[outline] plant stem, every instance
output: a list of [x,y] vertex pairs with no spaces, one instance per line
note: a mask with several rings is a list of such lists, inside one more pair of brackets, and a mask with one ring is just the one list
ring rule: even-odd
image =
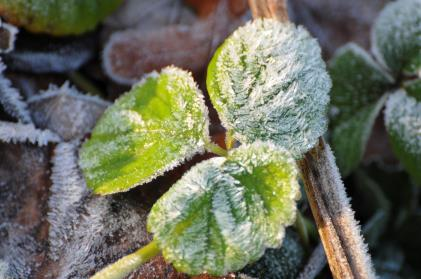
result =
[[206,148],[209,152],[213,153],[222,157],[226,157],[228,154],[227,150],[226,150],[222,148],[218,145],[214,143],[211,142],[206,144]]
[[[354,214],[351,208],[332,153],[328,145],[326,145],[321,137],[318,144],[311,150],[305,154],[303,159],[298,162],[304,182],[307,195],[314,218],[327,256],[328,262],[334,278],[341,279],[356,278],[367,279],[376,277],[372,266],[371,259],[367,252],[367,248],[363,241],[359,227],[354,218]],[[266,17],[267,18],[274,18],[284,22],[288,21],[288,15],[287,11],[286,0],[249,0],[249,4],[254,18]]]
[[354,213],[351,208],[332,153],[329,147],[321,137],[318,144],[311,150],[305,154],[303,159],[298,162],[301,172],[310,206],[317,225],[320,237],[324,247],[330,268],[334,277],[343,279],[348,278],[375,278],[373,267],[361,234],[360,228],[354,218]]
[[279,21],[284,22],[288,21],[287,5],[285,0],[249,0],[249,5],[252,12],[253,18],[258,18],[262,17],[278,19]]
[[80,73],[76,71],[75,71],[68,74],[71,81],[74,83],[84,91],[93,95],[101,97],[103,96],[102,92],[90,81]]
[[294,226],[296,229],[306,249],[308,249],[310,246],[309,234],[305,222],[304,218],[299,210],[297,210],[297,215],[296,220]]
[[227,150],[231,150],[234,146],[235,142],[235,137],[234,139],[232,130],[228,130],[227,132],[226,130],[225,142],[226,148]]
[[124,257],[114,263],[109,265],[90,278],[93,279],[118,279],[126,277],[128,274],[136,269],[141,265],[146,262],[160,253],[160,250],[157,245],[155,241],[150,242],[150,243],[131,254]]

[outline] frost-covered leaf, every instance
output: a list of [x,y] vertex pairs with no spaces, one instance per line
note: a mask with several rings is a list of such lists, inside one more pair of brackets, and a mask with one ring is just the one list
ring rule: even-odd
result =
[[386,102],[385,119],[385,125],[390,137],[391,143],[396,155],[400,160],[406,169],[413,177],[418,184],[421,185],[421,102],[417,102],[415,98],[408,96],[404,90],[399,90],[391,95]]
[[25,28],[32,32],[37,32],[47,33],[55,35],[60,35],[79,34],[94,29],[99,22],[119,6],[122,0],[92,0],[88,1],[74,0],[52,0],[48,1],[40,0],[0,0],[0,14],[5,20],[14,24]]
[[113,34],[104,49],[103,56],[103,64],[106,74],[115,81],[122,84],[132,84],[136,81],[143,75],[153,70],[159,70],[164,67],[172,64],[179,67],[188,69],[195,72],[204,68],[208,57],[209,49],[210,35],[211,29],[207,24],[201,23],[188,26],[184,25],[173,25],[156,30],[146,32],[143,30],[139,31],[135,29],[117,32]]
[[266,248],[280,247],[286,227],[295,220],[296,203],[299,193],[295,163],[290,155],[274,146],[258,142],[252,145],[245,145],[231,152],[227,158],[213,158],[198,164],[182,177],[153,207],[148,219],[148,230],[154,234],[154,238],[163,252],[164,258],[175,266],[177,270],[190,274],[198,274],[206,272],[213,275],[223,275],[230,271],[239,270],[249,263],[258,260],[263,254]]
[[326,112],[329,99],[328,93],[330,89],[331,83],[326,71],[325,66],[320,54],[320,48],[315,40],[301,27],[296,27],[290,23],[283,23],[269,19],[260,19],[249,23],[233,33],[216,52],[208,68],[207,86],[212,102],[219,114],[223,124],[226,128],[233,131],[234,137],[243,142],[249,143],[258,140],[271,141],[293,152],[294,156],[298,157],[313,146],[318,138],[325,132],[327,124]]
[[46,234],[39,232],[45,232],[48,225],[46,218],[49,183],[50,154],[51,150],[49,146],[40,147],[28,144],[13,144],[0,141],[0,237],[0,266],[0,278],[4,279],[27,278],[37,278],[36,274],[44,258]]
[[33,144],[37,144],[41,146],[46,145],[51,142],[52,143],[56,143],[61,141],[60,137],[54,133],[48,130],[42,130],[35,128],[33,124],[24,124],[8,122],[4,121],[0,121],[0,141],[11,143],[21,143],[28,142]]
[[115,29],[125,29],[150,30],[161,27],[179,23],[186,24],[192,24],[195,19],[194,12],[183,4],[184,0],[125,0],[117,10],[104,20],[104,26]]
[[366,147],[374,122],[384,103],[386,97],[380,98],[390,86],[392,86],[393,79],[379,67],[373,59],[361,48],[354,44],[349,44],[339,49],[329,64],[329,71],[332,79],[331,102],[331,120],[330,127],[332,130],[332,144],[342,175],[347,175],[356,168],[363,157]]
[[305,253],[304,248],[300,243],[298,235],[291,230],[287,230],[282,245],[279,249],[267,249],[263,257],[258,261],[247,266],[242,272],[254,278],[277,279],[296,278],[305,260]]
[[396,76],[402,72],[408,75],[420,74],[421,68],[421,0],[400,0],[388,4],[380,14],[375,23],[372,32],[373,52],[378,60]]
[[97,120],[110,103],[104,101],[97,97],[85,95],[79,92],[74,88],[70,86],[68,82],[59,87],[51,85],[49,89],[43,92],[39,95],[34,96],[28,99],[28,102],[34,122],[37,127],[50,130],[58,134],[65,140],[80,138],[89,133],[96,123]]
[[7,53],[13,50],[15,45],[16,36],[18,32],[18,29],[14,26],[10,24],[2,22],[1,17],[0,19],[0,53]]
[[[242,19],[231,14],[228,10],[227,0],[223,0],[217,5],[217,9],[214,14],[205,20],[197,20],[188,24],[173,24],[164,26],[160,28],[139,28],[116,32],[111,37],[104,48],[103,57],[103,67],[107,75],[113,80],[122,84],[132,84],[136,81],[144,74],[154,70],[159,70],[168,65],[174,65],[184,69],[190,70],[194,73],[198,73],[205,69],[210,55],[223,40],[230,33],[237,27],[243,23]],[[158,3],[150,7],[156,7]]]
[[63,248],[69,239],[73,236],[81,208],[85,199],[89,193],[78,165],[77,152],[80,142],[76,141],[69,143],[65,142],[57,145],[54,151],[54,156],[52,160],[53,167],[51,177],[52,185],[50,188],[50,196],[48,204],[49,210],[48,214],[49,228],[49,244],[50,252],[49,256],[54,260],[58,260]]
[[0,57],[0,103],[3,107],[7,113],[16,118],[23,123],[32,123],[30,115],[27,108],[27,104],[23,101],[21,96],[17,89],[13,88],[9,79],[6,78],[3,74],[6,68]]
[[83,145],[80,155],[80,163],[89,187],[99,194],[108,194],[128,190],[133,187],[147,182],[166,171],[171,169],[196,153],[203,151],[205,146],[209,141],[207,111],[200,91],[189,73],[174,67],[166,67],[159,75],[155,73],[147,76],[127,93],[118,99],[115,104],[106,110],[94,129],[91,138]]
[[19,71],[35,73],[67,73],[78,69],[88,61],[96,54],[96,50],[98,39],[96,35],[91,33],[80,36],[70,36],[57,38],[46,35],[33,34],[26,32],[21,32],[16,42],[14,51],[4,56],[4,59],[10,69]]

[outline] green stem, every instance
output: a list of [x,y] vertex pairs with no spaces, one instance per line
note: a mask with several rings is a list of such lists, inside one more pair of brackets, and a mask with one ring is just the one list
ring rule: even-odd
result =
[[299,210],[297,210],[297,215],[295,223],[295,225],[294,225],[297,230],[298,234],[299,234],[302,241],[302,242],[306,248],[309,248],[310,246],[309,234],[304,218]]
[[87,93],[101,97],[103,96],[102,92],[89,80],[80,73],[75,71],[76,72],[73,72],[69,73],[69,76],[70,80],[84,91]]
[[222,157],[226,157],[228,154],[227,150],[226,150],[222,148],[218,145],[214,143],[211,142],[206,144],[206,148],[208,151],[218,155]]
[[227,150],[231,150],[234,147],[235,139],[233,136],[233,134],[232,130],[228,130],[226,133],[225,142]]
[[158,247],[156,242],[152,241],[147,245],[139,249],[133,253],[124,257],[120,259],[116,262],[109,265],[90,278],[93,279],[116,279],[125,278],[128,274],[136,269],[141,265],[148,261],[160,253],[160,249]]

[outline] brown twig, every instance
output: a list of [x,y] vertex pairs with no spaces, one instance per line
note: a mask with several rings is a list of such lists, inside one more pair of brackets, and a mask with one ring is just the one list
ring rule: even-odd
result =
[[277,19],[283,22],[288,21],[287,5],[285,0],[249,0],[249,5],[252,12],[253,18],[257,18],[264,17]]
[[367,253],[367,248],[363,241],[361,234],[360,228],[354,218],[354,213],[351,208],[337,167],[330,147],[320,137],[318,145],[305,154],[303,159],[298,162],[301,172],[310,206],[317,225],[318,229],[332,273],[335,278],[375,278],[375,276],[370,257]]
[[[315,147],[305,154],[303,159],[298,162],[301,172],[310,206],[321,238],[331,271],[334,277],[338,279],[346,279],[357,278],[362,279],[375,278],[375,274],[371,263],[371,259],[367,252],[367,248],[363,241],[359,227],[354,218],[354,214],[351,208],[337,167],[332,153],[329,147],[321,137],[318,144]],[[249,0],[249,4],[254,18],[266,17],[269,18],[275,18],[281,21],[288,21],[287,9],[285,0]]]

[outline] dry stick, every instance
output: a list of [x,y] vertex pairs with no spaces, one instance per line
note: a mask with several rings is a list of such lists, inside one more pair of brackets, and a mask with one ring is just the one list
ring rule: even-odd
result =
[[[363,241],[359,227],[354,218],[354,214],[351,208],[332,153],[328,146],[321,137],[318,144],[315,147],[305,154],[303,159],[298,162],[304,182],[307,195],[310,205],[333,276],[338,279],[346,279],[357,278],[362,279],[375,278],[375,274],[371,263],[371,259],[367,252],[367,248]],[[269,18],[275,18],[281,21],[287,21],[288,19],[285,0],[249,0],[249,4],[254,18],[264,17]]]

